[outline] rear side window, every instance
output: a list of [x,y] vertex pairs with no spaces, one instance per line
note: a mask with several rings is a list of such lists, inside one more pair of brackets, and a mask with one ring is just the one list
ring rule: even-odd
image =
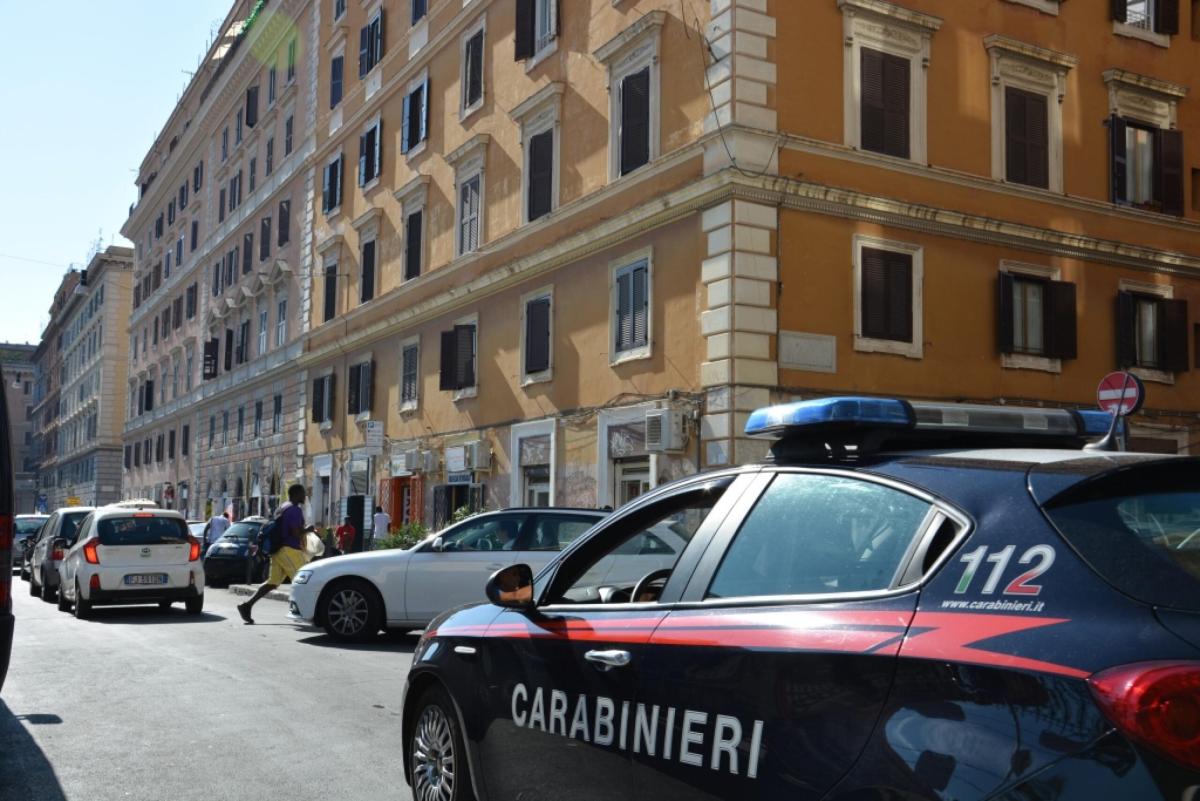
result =
[[1147,604],[1200,611],[1200,460],[1169,460],[1113,471],[1071,488],[1045,504],[1047,515],[1072,547],[1103,578],[1124,593]]
[[74,544],[78,537],[78,527],[90,512],[80,512],[78,513],[67,513],[62,516],[62,520],[58,537],[65,540],[70,544]]
[[516,546],[518,550],[547,551],[559,551],[567,546],[596,523],[598,519],[583,517],[575,517],[567,518],[555,516],[540,515],[535,518],[536,523],[527,534],[523,533]]
[[188,542],[187,530],[183,521],[175,518],[153,517],[136,517],[131,516],[103,519],[97,526],[100,544],[110,546],[171,544],[182,544]]
[[907,561],[907,556],[931,508],[928,502],[888,486],[842,476],[784,473],[777,476],[753,508],[733,540],[712,580],[707,598],[827,594],[884,590],[893,586]]

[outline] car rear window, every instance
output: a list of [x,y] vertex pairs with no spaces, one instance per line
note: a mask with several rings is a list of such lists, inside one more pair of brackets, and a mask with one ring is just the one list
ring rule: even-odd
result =
[[14,523],[15,529],[14,533],[16,537],[22,537],[37,533],[44,523],[44,519],[17,519]]
[[261,526],[257,524],[252,525],[250,524],[237,523],[232,525],[221,537],[218,541],[225,541],[243,543],[248,541],[256,536]]
[[138,517],[130,516],[108,518],[99,522],[98,529],[100,545],[112,546],[170,544],[180,544],[188,542],[187,528],[182,520],[165,517]]
[[1200,460],[1170,460],[1113,471],[1071,488],[1046,504],[1046,513],[1067,541],[1098,574],[1125,594],[1149,604],[1200,611]]

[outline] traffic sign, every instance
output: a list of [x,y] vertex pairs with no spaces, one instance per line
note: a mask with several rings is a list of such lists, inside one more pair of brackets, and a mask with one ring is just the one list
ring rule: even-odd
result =
[[384,441],[384,425],[382,421],[367,421],[365,428],[365,446],[366,450],[369,455],[378,455],[382,454]]
[[1097,399],[1099,407],[1110,414],[1125,416],[1135,413],[1141,408],[1145,398],[1145,386],[1138,377],[1128,372],[1116,371],[1105,376],[1097,387]]

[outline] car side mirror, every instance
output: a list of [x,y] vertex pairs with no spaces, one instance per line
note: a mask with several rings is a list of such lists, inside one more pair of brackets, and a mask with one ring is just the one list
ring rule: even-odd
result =
[[431,550],[437,552],[442,552],[444,548],[444,542],[442,537],[438,535],[433,541],[431,545]]
[[533,571],[527,564],[514,564],[499,570],[490,577],[485,588],[485,594],[489,602],[500,607],[519,610],[531,610],[536,606],[533,596]]
[[56,550],[67,550],[70,546],[67,540],[63,538],[56,538],[52,544],[52,548]]

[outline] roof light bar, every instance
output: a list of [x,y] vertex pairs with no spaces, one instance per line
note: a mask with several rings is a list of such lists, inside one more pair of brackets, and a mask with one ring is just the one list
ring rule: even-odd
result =
[[833,397],[802,401],[762,408],[752,413],[745,426],[746,436],[779,438],[789,434],[834,429],[872,429],[881,428],[912,429],[914,422],[910,405],[903,401],[895,399],[860,397]]

